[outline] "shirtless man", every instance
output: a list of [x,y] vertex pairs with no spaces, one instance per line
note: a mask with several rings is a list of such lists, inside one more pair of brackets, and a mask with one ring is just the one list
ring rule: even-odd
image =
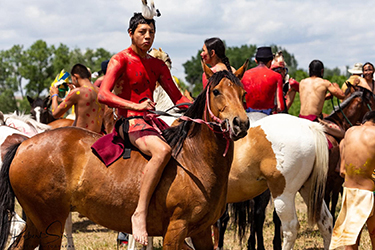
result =
[[124,122],[128,122],[129,128],[125,135],[122,132],[122,128],[120,128],[120,135],[122,136],[128,136],[130,142],[142,152],[151,157],[143,172],[140,189],[140,194],[137,207],[132,217],[132,233],[135,240],[144,245],[148,245],[146,221],[148,210],[148,206],[153,193],[159,181],[163,171],[171,156],[171,148],[147,119],[148,110],[153,110],[155,106],[153,99],[153,92],[157,81],[159,82],[175,104],[189,102],[191,102],[183,96],[174,83],[172,77],[168,68],[163,61],[155,58],[151,56],[147,53],[153,44],[155,33],[155,21],[152,19],[145,19],[141,13],[135,13],[133,17],[130,19],[128,31],[132,43],[130,47],[120,52],[112,57],[108,65],[106,75],[101,85],[99,93],[99,101],[117,109],[120,116],[124,118]]
[[324,67],[323,63],[318,60],[313,60],[309,66],[309,78],[303,79],[300,83],[300,98],[301,106],[300,113],[299,117],[311,120],[312,121],[318,121],[324,124],[326,128],[326,132],[340,139],[344,137],[345,132],[339,127],[335,124],[330,122],[321,120],[321,118],[324,102],[326,97],[327,91],[337,98],[342,99],[345,97],[344,92],[340,88],[337,83],[332,83],[327,80],[323,79]]
[[86,66],[81,64],[77,64],[72,67],[71,73],[72,85],[76,88],[73,88],[65,99],[58,105],[58,88],[54,87],[50,87],[50,93],[52,100],[52,113],[55,118],[58,118],[62,116],[74,105],[75,120],[73,126],[89,129],[90,130],[99,133],[101,132],[104,109],[104,105],[99,103],[97,95],[99,90],[98,87],[94,86],[89,79],[91,76]]
[[344,187],[344,191],[342,207],[334,228],[332,238],[330,249],[334,249],[340,246],[346,246],[345,249],[358,249],[359,237],[364,224],[367,223],[367,227],[371,239],[373,250],[375,246],[375,230],[374,201],[374,195],[375,187],[373,175],[375,168],[375,111],[370,111],[365,115],[361,126],[354,126],[347,130],[345,137],[340,144],[340,151],[341,159],[340,174],[345,178]]

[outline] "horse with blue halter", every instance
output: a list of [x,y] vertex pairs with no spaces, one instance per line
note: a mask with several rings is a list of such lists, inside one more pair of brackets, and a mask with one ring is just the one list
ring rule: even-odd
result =
[[[130,159],[120,159],[107,168],[92,152],[91,145],[102,136],[84,129],[69,127],[52,130],[39,134],[10,148],[7,154],[1,171],[0,190],[0,210],[2,215],[0,249],[3,249],[8,230],[8,213],[14,211],[11,201],[16,197],[27,215],[26,229],[17,239],[13,248],[34,248],[39,245],[44,249],[60,248],[64,222],[70,211],[77,211],[96,223],[117,231],[131,232],[131,217],[137,204],[139,192],[139,181],[148,158],[136,150],[132,150]],[[210,76],[210,84],[184,115],[179,125],[164,131],[165,137],[172,147],[174,158],[170,160],[151,199],[147,221],[149,235],[164,236],[163,249],[181,249],[186,237],[191,237],[196,249],[212,249],[212,243],[210,227],[221,215],[225,207],[228,176],[233,157],[233,140],[237,140],[246,135],[249,124],[242,102],[245,92],[238,78],[231,73],[223,72],[214,73],[204,64],[206,75]],[[246,64],[235,73],[239,77],[243,75]],[[40,157],[40,153],[48,149],[50,153],[47,157]]]

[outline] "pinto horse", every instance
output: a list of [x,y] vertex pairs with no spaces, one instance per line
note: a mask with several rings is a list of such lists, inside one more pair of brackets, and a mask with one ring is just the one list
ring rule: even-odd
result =
[[[336,124],[345,131],[352,126],[361,122],[366,112],[375,109],[375,101],[374,94],[369,90],[359,86],[354,86],[347,82],[346,83],[348,87],[345,93],[345,97],[342,103],[335,107],[333,111],[326,119]],[[330,211],[334,221],[335,221],[335,213],[339,195],[341,191],[344,180],[336,170],[336,167],[340,159],[339,145],[335,138],[329,136],[334,146],[330,151],[330,157],[328,174],[325,195],[325,201],[328,207],[330,207]]]
[[235,142],[234,149],[234,157],[229,177],[227,199],[228,203],[242,202],[254,198],[269,188],[273,199],[276,211],[282,223],[283,241],[283,249],[288,250],[293,248],[297,235],[299,225],[295,207],[295,195],[299,191],[307,206],[309,223],[313,224],[317,223],[324,241],[325,250],[329,247],[332,229],[332,217],[323,199],[328,167],[328,147],[323,126],[318,123],[285,114],[275,114],[261,119],[251,124],[247,134],[244,138]]
[[51,110],[50,112],[50,107],[52,103],[50,99],[50,96],[45,97],[47,98],[41,99],[42,98],[38,97],[35,99],[31,97],[27,96],[28,101],[31,107],[30,113],[32,118],[41,123],[47,124],[55,120],[56,120],[53,116]]
[[[43,249],[59,248],[65,221],[70,211],[77,211],[96,223],[117,231],[131,232],[131,217],[136,207],[139,195],[139,183],[148,158],[135,149],[131,151],[131,159],[120,159],[107,168],[92,152],[91,145],[101,136],[86,130],[69,126],[39,134],[21,143],[9,148],[1,171],[0,190],[1,218],[0,249],[4,249],[4,242],[7,237],[8,217],[15,208],[9,204],[16,196],[27,215],[26,229],[17,239],[13,248],[27,249],[34,248],[39,245]],[[210,226],[220,217],[225,208],[228,177],[233,157],[233,140],[237,140],[245,136],[249,126],[249,121],[243,108],[243,96],[245,92],[237,76],[241,78],[247,66],[247,62],[234,75],[225,71],[214,73],[204,64],[204,70],[210,79],[209,85],[188,110],[181,120],[180,124],[165,131],[165,137],[172,147],[174,156],[166,166],[161,179],[151,199],[147,221],[149,236],[164,236],[163,249],[182,249],[185,237],[191,237],[196,249],[213,249]],[[51,153],[46,157],[39,157],[47,149]]]

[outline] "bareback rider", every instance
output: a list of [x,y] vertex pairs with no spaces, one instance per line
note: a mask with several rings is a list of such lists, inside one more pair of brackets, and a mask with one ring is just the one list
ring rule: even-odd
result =
[[[137,207],[132,217],[132,233],[136,241],[144,245],[148,245],[147,238],[146,221],[149,202],[162,174],[163,170],[171,156],[171,148],[162,137],[160,133],[146,117],[148,110],[153,110],[155,106],[153,99],[153,92],[155,88],[156,80],[160,83],[175,104],[189,102],[191,102],[183,96],[174,83],[172,77],[168,68],[163,61],[152,57],[147,53],[153,44],[155,33],[155,23],[154,19],[147,19],[140,13],[135,13],[133,17],[130,19],[128,31],[132,43],[130,47],[120,52],[112,57],[108,65],[107,71],[99,92],[99,100],[111,107],[117,108],[119,115],[126,119],[129,125],[127,134],[131,144],[138,148],[141,152],[152,157],[145,167],[141,181],[140,194]],[[125,137],[121,127],[119,132],[123,139]]]
[[283,80],[281,75],[269,69],[273,58],[271,47],[259,47],[256,53],[255,60],[258,66],[246,71],[241,81],[242,82],[247,93],[246,96],[246,112],[262,112],[267,114],[283,112],[286,112],[286,108],[283,99]]
[[[309,66],[309,78],[303,79],[300,83],[300,98],[301,106],[300,113],[299,117],[307,119],[313,121],[318,121],[324,125],[327,133],[335,137],[336,139],[341,140],[344,136],[344,131],[337,125],[327,120],[322,121],[322,113],[324,102],[326,98],[327,91],[337,98],[342,99],[345,97],[344,92],[342,91],[337,83],[332,83],[329,81],[322,78],[324,73],[324,66],[322,62],[318,60],[313,60]],[[330,144],[330,149],[332,146]]]

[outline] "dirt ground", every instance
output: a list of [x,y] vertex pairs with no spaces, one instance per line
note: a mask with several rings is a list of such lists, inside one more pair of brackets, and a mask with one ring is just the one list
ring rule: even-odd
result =
[[[94,223],[86,218],[80,218],[75,211],[73,214],[73,234],[75,249],[80,250],[90,250],[113,249],[117,249],[117,232],[103,227]],[[294,249],[297,250],[303,250],[323,249],[323,240],[316,226],[312,228],[307,225],[306,207],[299,195],[297,195],[296,201],[297,215],[299,219],[300,227]],[[266,219],[264,227],[264,239],[265,249],[273,249],[272,241],[274,234],[274,225],[272,219],[273,205],[270,201],[266,214]],[[237,237],[234,236],[234,230],[233,226],[229,225],[225,235],[224,248],[226,250],[236,250],[247,249],[247,236],[241,245]],[[371,249],[371,242],[366,228],[361,235],[361,246],[358,248],[365,250]],[[154,249],[162,249],[162,237],[155,237],[153,243]],[[61,249],[66,249],[66,237],[64,237]],[[127,249],[127,246],[123,246],[119,248],[123,250]],[[142,249],[141,245],[137,245],[138,249]],[[20,208],[18,207],[16,211],[19,212]],[[337,207],[337,212],[340,210]]]

